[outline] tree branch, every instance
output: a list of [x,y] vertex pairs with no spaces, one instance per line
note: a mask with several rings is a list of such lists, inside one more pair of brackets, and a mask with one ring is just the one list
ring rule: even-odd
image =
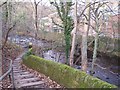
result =
[[98,2],[94,2],[94,3],[90,3],[86,5],[86,6],[83,10],[81,14],[78,16],[81,17],[86,9],[92,5],[96,4],[96,3],[100,3]]
[[[111,11],[112,12],[116,15],[112,9],[111,9],[109,5],[108,6],[106,2],[106,5]],[[118,7],[118,9],[119,9],[119,8]]]
[[83,14],[83,15],[86,19],[88,22],[88,18],[87,15]]
[[53,23],[58,26],[62,28],[63,28],[63,26],[56,23],[53,19],[52,17],[52,23]]
[[95,30],[94,26],[90,25],[92,24],[86,23],[84,23],[92,27],[93,29],[94,30]]
[[15,24],[13,26],[9,28],[7,32],[5,37],[5,41],[4,44],[3,44],[1,49],[3,50],[7,42],[9,33],[15,26],[16,25],[16,21]]
[[[59,8],[58,3],[56,2],[56,0],[54,0],[54,2],[50,3],[56,7],[57,11],[60,18],[63,21],[63,18],[61,14],[61,12]],[[54,2],[55,2],[55,3]]]
[[36,4],[38,5],[42,0],[41,0]]
[[0,5],[1,8],[4,4],[6,4],[8,0],[4,2]]

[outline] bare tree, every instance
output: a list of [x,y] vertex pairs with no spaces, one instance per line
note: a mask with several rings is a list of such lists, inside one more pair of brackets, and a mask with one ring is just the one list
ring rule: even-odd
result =
[[36,28],[35,38],[37,38],[37,34],[39,29],[38,24],[38,7],[39,3],[43,0],[38,1],[34,0],[34,4],[35,14],[35,30]]
[[[15,18],[13,18],[14,14],[12,13],[16,11],[14,10],[15,11],[11,10],[14,9],[12,8],[17,6],[13,5],[13,3],[14,2],[7,2],[1,7],[2,9],[2,39],[3,37],[2,47],[0,49],[2,49],[3,50],[7,42],[8,38],[8,37],[10,33],[16,25],[20,20],[22,17],[22,16],[15,20],[16,16]],[[14,3],[15,5],[16,3],[17,2]]]
[[[90,45],[87,45],[87,43],[88,33],[90,28],[94,29],[96,33],[95,36],[95,40],[94,40],[91,42],[95,41],[94,46],[93,57],[93,61],[92,68],[94,67],[94,63],[96,60],[97,53],[97,49],[98,43],[99,35],[101,32],[100,30],[103,23],[104,22],[100,22],[102,21],[104,16],[105,16],[106,12],[103,11],[103,5],[109,6],[106,4],[109,2],[100,1],[88,2],[90,1],[86,0],[86,4],[85,7],[80,15],[81,16],[85,15],[83,16],[85,17],[84,26],[84,34],[82,34],[82,40],[81,51],[82,63],[81,61],[82,66],[82,70],[86,71],[87,69],[87,47]],[[92,26],[91,24],[91,18],[94,22],[94,27],[92,22]]]
[[72,35],[72,46],[70,56],[70,66],[73,66],[74,56],[75,51],[74,53],[75,49],[75,43],[76,45],[75,41],[76,37],[77,25],[77,0],[75,2],[75,6],[74,9],[75,7],[74,12],[74,28],[71,33]]
[[[89,27],[90,19],[90,6],[86,9],[86,13],[85,11],[84,16],[86,16],[85,20],[84,21],[84,33],[82,34],[82,38],[81,51],[81,57],[82,55],[81,59],[82,58],[81,62],[81,66],[83,71],[87,71],[87,42],[89,29],[90,25]],[[89,0],[86,0],[86,6],[90,3]],[[86,24],[87,22],[88,24],[89,25]]]
[[95,38],[94,43],[93,57],[91,58],[93,58],[92,62],[92,66],[91,75],[93,75],[94,71],[94,67],[97,57],[97,55],[98,43],[100,32],[101,34],[101,28],[103,25],[105,21],[104,20],[105,14],[109,12],[107,11],[105,12],[104,8],[105,10],[104,6],[108,6],[107,5],[108,2],[106,2],[102,1],[104,2],[99,1],[99,2],[91,6],[91,11],[92,15],[91,13],[91,18],[94,22],[94,27],[93,25],[95,33],[94,38]]

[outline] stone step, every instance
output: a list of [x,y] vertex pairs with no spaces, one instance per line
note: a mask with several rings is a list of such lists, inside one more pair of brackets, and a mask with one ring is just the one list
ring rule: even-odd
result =
[[13,65],[18,65],[16,66],[20,65],[21,62],[13,62]]
[[21,60],[20,56],[19,58],[17,58],[13,61],[16,61]]
[[15,80],[15,83],[18,84],[28,83],[32,82],[39,81],[39,78],[35,77],[31,78],[23,79],[19,80]]
[[13,61],[13,63],[20,63],[22,61]]
[[26,72],[26,70],[13,70],[14,73],[19,73]]
[[26,87],[38,85],[43,84],[45,83],[42,81],[36,81],[38,82],[34,82],[23,84],[18,84],[17,83],[16,88]]
[[21,66],[20,63],[17,63],[13,64],[13,67],[16,67]]
[[34,76],[34,74],[30,73],[28,74],[21,74],[14,77],[19,77],[30,76]]
[[19,80],[25,78],[29,78],[34,77],[34,74],[28,74],[24,75],[18,75],[13,77],[17,80],[18,79]]
[[21,64],[19,63],[14,63],[13,65],[21,66]]
[[[29,87],[32,88],[43,90],[49,90],[49,88],[50,87],[43,85],[45,84],[42,84],[38,85]],[[47,87],[48,89],[46,89]]]
[[20,66],[16,65],[12,65],[12,67],[22,67],[19,65]]
[[17,71],[18,69],[18,71],[22,69],[20,68],[13,68],[13,71]]
[[16,58],[13,62],[13,66],[12,64],[13,68],[14,78],[15,86],[16,88],[27,87],[40,87],[38,88],[44,87],[44,82],[40,80],[41,79],[37,77],[33,74],[24,69],[24,70],[20,67],[22,67],[21,64],[22,60],[21,57]]
[[17,69],[13,69],[13,72],[25,72],[26,70]]
[[13,67],[13,69],[20,69],[20,66],[16,67]]
[[12,62],[21,62],[23,60],[15,60]]
[[[13,66],[18,66],[18,65],[13,63]],[[15,63],[16,63],[16,62],[15,61]]]
[[14,73],[14,75],[20,75],[31,74],[28,72],[16,72],[18,73]]
[[12,62],[21,62],[21,60],[15,60]]
[[19,66],[17,67],[13,67],[13,69],[19,69],[17,68],[21,69],[21,67]]
[[20,65],[21,62],[13,62],[13,65],[18,65],[16,66]]

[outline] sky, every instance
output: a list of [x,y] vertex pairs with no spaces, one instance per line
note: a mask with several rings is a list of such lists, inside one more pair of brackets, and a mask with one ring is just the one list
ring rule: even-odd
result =
[[[23,1],[30,2],[28,1],[33,1],[35,0],[15,0],[18,1]],[[112,2],[116,1],[120,1],[120,0],[106,0],[109,1],[114,1]],[[43,0],[41,1],[45,2],[49,2],[49,1],[49,0]],[[85,0],[76,0],[78,1],[87,1]],[[65,1],[70,1],[72,0],[62,0]],[[106,1],[104,0],[97,0],[100,1]],[[41,0],[36,0],[36,1],[40,1]],[[95,1],[93,0],[88,0],[91,1]],[[53,1],[55,0],[50,0],[50,1]],[[56,1],[60,1],[58,0],[57,0]],[[71,1],[75,1],[75,0],[74,0]],[[5,1],[6,0],[4,0],[4,1]]]
[[[7,0],[9,1],[16,1],[21,2],[19,1],[26,2],[32,2],[30,1],[34,2],[34,0]],[[47,3],[45,2],[49,3],[49,1],[55,1],[53,0],[36,0],[38,3],[38,1],[42,1],[43,3]],[[97,1],[109,1],[116,2],[116,1],[120,2],[120,0],[95,0]],[[79,1],[89,1],[87,0],[77,0],[79,3]],[[6,0],[0,0],[0,2],[5,2]],[[66,2],[70,1],[71,1],[71,0],[61,0],[64,1],[68,1]],[[75,0],[72,0],[72,1],[74,1],[72,2],[77,1]],[[94,0],[88,0],[90,1],[94,1]],[[55,0],[58,1],[60,0]]]
[[[34,1],[34,0],[15,0],[15,1],[26,1],[26,2]],[[114,2],[114,1],[120,1],[120,0],[107,0],[107,1],[113,1]],[[1,1],[3,2],[7,0],[0,0],[0,3]],[[41,0],[46,2],[46,1],[49,1],[49,0]],[[63,0],[63,1],[71,1],[71,0]],[[85,1],[85,0],[77,0],[77,1]],[[105,0],[100,0],[100,1],[105,1]],[[12,0],[8,0],[8,1],[12,1]],[[36,0],[36,1],[40,1],[40,0]],[[90,1],[94,1],[94,0],[90,0]],[[51,0],[51,1],[54,1],[54,0]],[[56,1],[59,1],[59,0],[56,0]],[[75,0],[72,0],[72,1],[75,1]],[[14,1],[14,0],[13,0]]]
[[[44,4],[48,6],[50,6],[49,0],[42,0],[42,1],[43,5]],[[34,0],[15,0],[17,1],[30,2],[34,2]],[[37,2],[41,1],[41,0],[36,0]]]
[[[54,1],[54,0],[36,0],[37,2],[42,1],[42,3],[48,6],[50,6],[50,5],[49,1]],[[24,2],[34,2],[34,0],[7,0],[10,1],[14,1],[21,2],[21,1]],[[120,2],[120,0],[95,0],[98,1],[107,1],[112,2],[110,1],[115,2],[117,2],[115,1]],[[78,2],[83,1],[88,1],[86,0],[77,0]],[[0,0],[0,2],[5,2],[6,0]],[[62,0],[65,1],[72,1],[70,0]],[[71,0],[74,2],[76,0]],[[91,1],[95,1],[93,0],[88,0]],[[58,1],[60,0],[55,0],[57,1]]]

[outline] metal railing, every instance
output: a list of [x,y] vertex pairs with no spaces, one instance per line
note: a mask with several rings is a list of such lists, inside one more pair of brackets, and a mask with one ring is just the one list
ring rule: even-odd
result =
[[12,87],[15,88],[14,81],[13,69],[12,64],[12,60],[7,58],[6,59],[10,61],[9,69],[6,71],[8,72],[6,72],[1,76],[0,77],[0,83],[5,77],[9,76],[10,82],[12,82]]

